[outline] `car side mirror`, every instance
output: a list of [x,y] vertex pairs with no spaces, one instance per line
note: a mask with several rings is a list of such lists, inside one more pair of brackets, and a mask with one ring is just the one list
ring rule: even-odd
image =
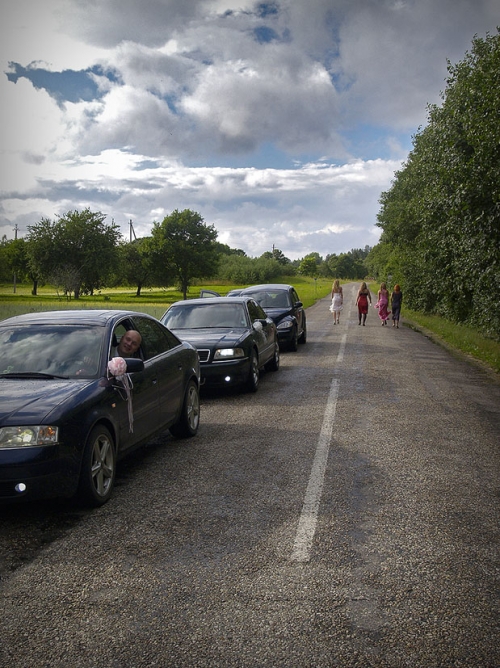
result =
[[295,308],[301,308],[303,306],[303,302],[299,301],[295,303]]
[[144,370],[144,363],[142,359],[136,358],[124,358],[127,366],[127,373],[140,372]]

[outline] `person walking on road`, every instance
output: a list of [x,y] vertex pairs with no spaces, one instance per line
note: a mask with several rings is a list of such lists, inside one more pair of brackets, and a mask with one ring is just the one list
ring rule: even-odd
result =
[[340,312],[343,308],[343,291],[338,278],[333,283],[331,295],[332,301],[330,308],[330,310],[333,314],[334,325],[336,324],[340,324]]
[[401,307],[403,296],[401,289],[399,284],[395,284],[394,289],[391,296],[391,305],[392,313],[393,327],[399,328],[399,323]]
[[382,322],[382,326],[387,325],[387,321],[391,313],[388,309],[389,303],[389,293],[386,286],[386,282],[382,282],[379,289],[378,294],[378,300],[375,306],[378,310],[380,318]]
[[362,282],[357,294],[356,303],[358,307],[358,325],[361,325],[361,321],[364,327],[365,325],[366,319],[368,311],[368,301],[371,305],[372,302],[370,290],[368,288],[366,282]]

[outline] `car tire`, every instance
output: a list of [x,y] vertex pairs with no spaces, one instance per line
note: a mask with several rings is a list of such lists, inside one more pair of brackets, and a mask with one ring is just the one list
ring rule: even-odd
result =
[[291,339],[289,347],[292,352],[296,352],[298,349],[298,335],[297,328],[294,328],[292,335],[292,339]]
[[78,489],[78,500],[88,507],[99,507],[108,501],[112,494],[116,472],[116,454],[114,441],[108,429],[102,425],[96,425],[90,432],[84,449]]
[[265,366],[266,370],[275,372],[279,370],[280,364],[280,350],[279,345],[276,341],[275,350],[272,358]]
[[259,370],[257,353],[253,350],[250,362],[250,367],[248,377],[245,386],[246,391],[254,393],[258,390],[259,382]]
[[305,320],[304,321],[302,333],[297,341],[301,344],[305,344],[307,340],[307,326]]
[[187,438],[195,436],[198,430],[200,417],[200,410],[199,391],[198,386],[193,379],[188,384],[186,390],[179,420],[173,425],[169,429],[173,436],[179,438]]

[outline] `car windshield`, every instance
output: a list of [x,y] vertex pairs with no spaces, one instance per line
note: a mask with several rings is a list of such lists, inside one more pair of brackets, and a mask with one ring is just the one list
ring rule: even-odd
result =
[[248,326],[245,310],[242,304],[201,304],[196,305],[188,305],[180,307],[172,306],[168,311],[165,317],[164,323],[168,328],[173,329],[214,328],[239,328]]
[[267,291],[251,293],[251,295],[263,309],[275,308],[290,308],[291,306],[288,292],[283,290],[275,290],[277,291],[265,290]]
[[53,375],[95,377],[98,372],[105,331],[104,327],[96,327],[65,325],[32,325],[34,326],[8,327],[0,327],[0,374],[26,374],[37,373]]

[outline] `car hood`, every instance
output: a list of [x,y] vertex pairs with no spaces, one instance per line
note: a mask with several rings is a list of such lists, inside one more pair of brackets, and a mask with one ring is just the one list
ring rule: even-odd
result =
[[228,347],[234,346],[250,334],[248,329],[240,328],[199,328],[197,329],[172,329],[173,333],[182,340],[187,341],[197,348]]
[[75,401],[75,397],[79,393],[93,381],[75,380],[58,380],[0,379],[0,426],[26,425],[43,423],[49,414],[58,406],[70,397]]
[[289,308],[264,308],[265,313],[269,317],[277,324],[287,316],[294,317],[293,309]]

